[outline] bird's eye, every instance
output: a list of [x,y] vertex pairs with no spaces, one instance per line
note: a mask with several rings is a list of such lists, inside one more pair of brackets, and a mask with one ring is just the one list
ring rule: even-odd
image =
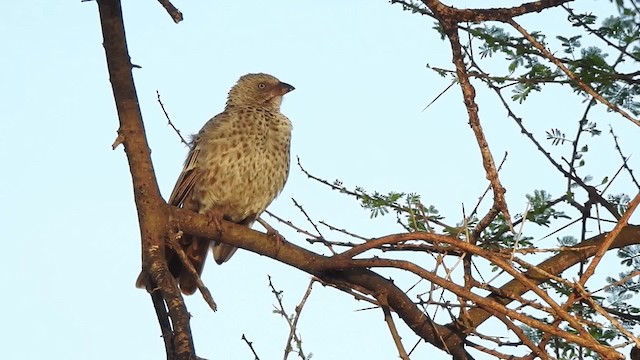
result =
[[258,88],[263,89],[267,86],[263,83],[259,83],[258,86]]

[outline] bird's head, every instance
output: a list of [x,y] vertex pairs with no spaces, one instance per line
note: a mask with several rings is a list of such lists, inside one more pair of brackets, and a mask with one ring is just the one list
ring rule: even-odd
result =
[[256,106],[265,107],[276,110],[279,110],[282,101],[282,97],[287,93],[295,89],[293,86],[282,82],[272,75],[261,73],[249,74],[242,76],[232,88],[228,95],[227,106],[231,105],[236,106]]

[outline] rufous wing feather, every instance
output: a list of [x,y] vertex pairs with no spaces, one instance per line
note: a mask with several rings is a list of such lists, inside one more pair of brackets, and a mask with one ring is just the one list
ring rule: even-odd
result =
[[[190,194],[199,176],[199,172],[196,166],[198,157],[200,151],[198,148],[197,143],[194,143],[192,148],[186,160],[182,171],[178,178],[170,196],[168,202],[171,205],[181,207],[185,201]],[[197,211],[197,209],[189,209],[193,210]]]

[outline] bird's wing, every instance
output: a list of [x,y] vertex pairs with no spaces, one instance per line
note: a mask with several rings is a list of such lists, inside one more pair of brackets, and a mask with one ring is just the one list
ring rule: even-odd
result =
[[181,206],[189,195],[201,173],[201,170],[197,168],[197,164],[200,153],[200,144],[209,140],[207,138],[218,133],[217,129],[225,126],[229,121],[230,117],[227,112],[222,112],[211,119],[206,123],[200,131],[193,139],[191,143],[191,149],[185,161],[184,167],[177,181],[168,201],[170,205],[177,206]]
[[184,165],[184,167],[177,181],[168,201],[170,205],[176,206],[180,206],[184,201],[192,189],[199,176],[199,172],[196,167],[198,155],[200,151],[197,145],[197,141],[194,141],[192,145],[193,147],[189,153]]

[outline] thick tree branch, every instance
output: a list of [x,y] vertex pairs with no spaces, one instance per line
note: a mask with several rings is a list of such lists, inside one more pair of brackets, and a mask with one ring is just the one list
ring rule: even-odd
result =
[[455,23],[448,21],[441,21],[441,24],[450,42],[453,56],[453,62],[456,68],[457,77],[463,94],[463,97],[469,118],[469,123],[473,131],[480,149],[481,156],[487,179],[490,181],[494,196],[494,202],[492,207],[480,221],[473,233],[478,234],[487,226],[501,211],[507,223],[514,233],[513,225],[506,201],[505,196],[506,189],[502,185],[500,181],[494,159],[483,131],[478,114],[478,106],[475,100],[475,89],[469,80],[469,76],[465,65],[457,27]]
[[[167,344],[167,354],[176,359],[196,359],[189,324],[189,315],[176,283],[168,270],[164,254],[164,238],[167,230],[168,206],[161,197],[154,173],[132,74],[132,66],[128,52],[120,0],[97,0],[98,4],[106,57],[112,87],[120,123],[118,137],[123,145],[128,161],[133,184],[135,202],[138,214],[142,242],[143,268],[151,270],[152,282],[158,285],[158,289],[167,306],[173,329],[171,334],[163,333],[163,336],[172,336],[171,349]],[[154,304],[158,307],[160,303],[155,299]],[[168,323],[164,320],[160,320],[161,325]],[[156,309],[158,314],[163,314],[162,310]]]
[[437,18],[442,19],[446,18],[448,21],[458,22],[506,21],[514,17],[534,12],[541,12],[542,10],[555,7],[574,0],[542,0],[523,4],[515,7],[507,8],[499,8],[483,9],[479,8],[473,9],[459,9],[447,6],[436,0],[421,0],[434,14]]

